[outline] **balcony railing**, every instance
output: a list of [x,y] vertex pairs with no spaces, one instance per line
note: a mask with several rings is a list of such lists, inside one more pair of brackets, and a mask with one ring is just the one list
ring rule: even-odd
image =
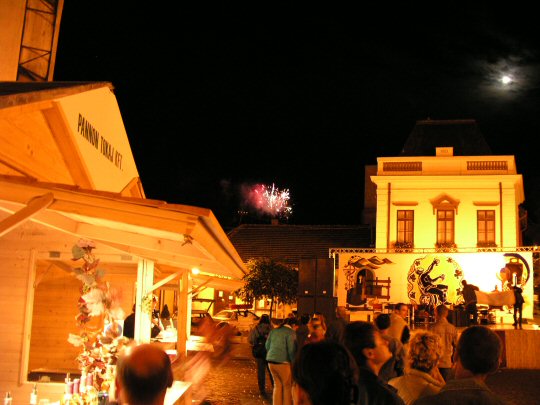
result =
[[414,246],[412,242],[395,242],[394,245],[394,251],[397,252],[401,253],[406,252],[412,252],[414,248]]
[[[528,246],[506,247],[456,247],[454,253],[463,253],[492,252],[527,252],[540,253],[540,246]],[[356,254],[367,253],[371,253],[375,254],[380,253],[397,253],[393,245],[387,248],[329,248],[329,257],[331,257],[335,254],[341,254],[352,253]],[[439,252],[436,247],[430,248],[413,248],[404,253],[435,253]]]
[[437,243],[435,246],[436,252],[457,252],[457,246],[455,243],[451,242],[445,242],[441,243]]
[[507,161],[467,161],[467,170],[478,171],[493,170],[500,171],[504,171],[508,170],[508,165]]

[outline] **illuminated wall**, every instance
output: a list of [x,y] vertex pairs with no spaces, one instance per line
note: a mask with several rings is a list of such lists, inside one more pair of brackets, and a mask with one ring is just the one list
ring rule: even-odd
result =
[[518,206],[524,201],[522,176],[517,173],[513,156],[430,156],[422,157],[378,158],[378,172],[370,178],[377,186],[376,248],[393,248],[397,238],[397,210],[414,210],[414,247],[434,249],[437,239],[437,209],[455,209],[455,231],[454,240],[458,248],[477,247],[477,210],[495,210],[495,241],[497,247],[513,248],[521,245],[518,210]]

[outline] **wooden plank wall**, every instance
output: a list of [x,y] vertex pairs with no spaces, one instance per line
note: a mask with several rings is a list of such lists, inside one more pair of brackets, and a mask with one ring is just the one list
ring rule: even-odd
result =
[[14,398],[20,397],[29,398],[31,388],[29,384],[25,387],[18,384],[19,380],[20,366],[22,359],[23,335],[25,316],[25,308],[28,284],[28,274],[30,251],[11,248],[8,240],[2,237],[0,245],[1,280],[0,285],[0,306],[1,310],[0,325],[1,332],[0,337],[0,386],[5,390],[11,390]]
[[[71,238],[67,241],[57,238],[54,232],[41,233],[32,227],[23,226],[0,238],[0,306],[1,310],[0,327],[3,332],[0,336],[0,387],[5,391],[10,390],[14,399],[13,404],[27,403],[33,384],[20,381],[20,376],[25,357],[23,351],[25,318],[27,295],[33,293],[33,288],[28,283],[33,271],[31,263],[32,248],[45,252],[52,250],[70,252],[72,244],[77,241]],[[74,360],[80,350],[67,341],[69,333],[78,333],[75,317],[78,311],[77,304],[82,283],[65,270],[53,264],[48,260],[39,260],[37,264],[36,281],[38,292],[34,306],[36,312],[32,318],[31,350],[28,370],[44,367],[51,368],[78,368]],[[136,264],[102,264],[106,271],[105,280],[110,282],[111,287],[117,289],[121,296],[122,307],[127,315],[131,312],[136,274]],[[63,392],[63,384],[49,383],[38,383],[39,398],[48,398],[52,401],[59,400]],[[69,263],[73,268],[78,266],[74,263]],[[98,259],[100,252],[95,252]]]
[[80,353],[80,349],[67,342],[69,334],[78,334],[79,330],[75,318],[78,313],[77,303],[80,296],[81,282],[63,270],[51,263],[47,264],[39,263],[36,277],[37,283],[34,298],[29,364],[29,371],[40,369],[60,369],[77,370],[76,356]]
[[[29,367],[30,371],[40,368],[53,369],[71,369],[75,370],[79,368],[76,359],[81,350],[68,342],[69,333],[77,335],[81,332],[75,319],[78,313],[78,301],[81,295],[82,282],[69,273],[53,264],[40,262],[38,266],[38,275],[39,283],[36,289],[34,306]],[[134,267],[132,274],[116,274],[113,266],[109,266],[105,271],[104,280],[109,283],[109,289],[114,290],[120,299],[126,316],[130,313],[133,300],[133,286],[136,280],[136,272]],[[98,333],[103,327],[103,318],[94,317],[87,325],[89,331]],[[97,267],[102,269],[105,265]]]
[[536,330],[524,329],[512,330],[510,329],[505,331],[506,357],[506,367],[513,369],[540,369],[540,331]]

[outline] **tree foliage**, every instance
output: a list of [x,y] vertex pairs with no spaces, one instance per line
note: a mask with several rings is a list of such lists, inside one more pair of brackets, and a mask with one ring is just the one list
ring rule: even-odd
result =
[[271,317],[274,304],[279,301],[284,304],[290,304],[297,301],[298,283],[298,271],[290,266],[279,262],[271,258],[261,258],[259,259],[250,259],[247,264],[248,271],[250,272],[243,277],[245,283],[244,287],[236,291],[237,295],[246,302],[252,302],[263,298],[271,300],[270,315]]

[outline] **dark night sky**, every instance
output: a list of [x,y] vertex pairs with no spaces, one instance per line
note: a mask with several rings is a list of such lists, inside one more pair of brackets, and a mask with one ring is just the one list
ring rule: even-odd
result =
[[[540,172],[536,152],[530,143],[538,138],[540,118],[538,21],[528,2],[506,9],[494,2],[464,2],[466,7],[433,8],[432,2],[412,10],[412,2],[386,3],[376,8],[301,10],[282,3],[279,9],[249,10],[250,18],[236,10],[220,8],[208,4],[208,10],[191,11],[145,5],[134,9],[132,1],[65,1],[61,24],[55,72],[55,81],[112,81],[147,198],[211,208],[225,229],[238,223],[234,215],[241,205],[240,187],[263,182],[290,191],[293,213],[288,223],[307,224],[361,224],[365,164],[375,164],[378,156],[397,156],[417,119],[475,118],[494,154],[515,155],[519,171],[524,174],[527,200],[540,200],[539,186],[533,180]],[[514,77],[514,82],[504,87],[498,80],[504,72]]]

